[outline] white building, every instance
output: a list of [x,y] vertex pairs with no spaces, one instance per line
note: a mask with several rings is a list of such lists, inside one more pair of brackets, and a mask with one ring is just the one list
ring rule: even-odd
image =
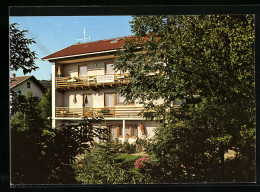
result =
[[129,142],[133,142],[138,138],[154,136],[154,129],[159,125],[154,121],[145,120],[137,115],[143,107],[137,101],[124,103],[125,98],[116,93],[115,88],[118,84],[125,84],[129,83],[129,77],[127,73],[114,72],[113,65],[116,51],[121,47],[124,42],[122,38],[111,39],[77,44],[73,45],[42,58],[42,60],[49,60],[52,64],[52,126],[58,128],[65,120],[78,121],[82,120],[86,116],[90,117],[97,116],[104,116],[103,125],[108,125],[113,137],[118,138],[123,141],[128,138]]
[[30,90],[32,91],[32,96],[36,96],[40,98],[44,95],[45,89],[43,85],[33,76],[22,76],[16,77],[15,74],[12,74],[12,77],[10,77],[10,92],[15,92],[24,95],[26,95],[27,91]]

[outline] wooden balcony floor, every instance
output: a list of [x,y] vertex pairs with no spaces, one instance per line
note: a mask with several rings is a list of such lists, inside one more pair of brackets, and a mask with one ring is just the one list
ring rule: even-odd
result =
[[[101,82],[97,80],[97,76],[77,77],[73,78],[69,77],[57,77],[56,80],[56,89],[58,90],[62,90],[81,89],[96,89],[99,87],[107,88],[109,87],[113,87],[119,84],[128,84],[130,81],[128,74],[112,74],[113,78],[111,81],[112,82]],[[102,75],[105,76],[107,75]]]
[[116,107],[96,108],[78,108],[60,107],[56,107],[56,117],[75,117],[73,118],[80,117],[138,117],[138,115],[141,111],[144,108],[142,107]]

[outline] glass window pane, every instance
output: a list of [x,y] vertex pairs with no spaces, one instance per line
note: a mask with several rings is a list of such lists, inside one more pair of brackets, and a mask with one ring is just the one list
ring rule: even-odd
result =
[[126,135],[130,136],[130,125],[125,125],[125,137]]
[[133,125],[132,132],[132,136],[138,136],[138,132],[137,125]]
[[114,74],[114,68],[113,70],[114,64],[112,63],[110,64],[106,64],[106,74]]
[[114,94],[105,94],[105,102],[107,103],[105,103],[107,107],[114,107]]
[[84,95],[84,102],[83,106],[86,107],[92,107],[92,102],[93,104],[92,99],[92,95]]
[[115,138],[117,137],[117,126],[115,125],[110,125],[110,132],[112,137]]
[[80,77],[86,77],[87,75],[87,66],[80,66],[79,68],[80,70],[79,75],[80,73]]

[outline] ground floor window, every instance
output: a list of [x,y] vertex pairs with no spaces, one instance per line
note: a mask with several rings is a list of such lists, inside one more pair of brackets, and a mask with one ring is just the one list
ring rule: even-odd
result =
[[125,128],[125,132],[126,136],[131,137],[137,137],[138,135],[138,133],[137,124],[126,124]]
[[[110,133],[113,138],[118,138],[123,137],[123,125],[121,124],[111,124],[113,125],[109,125],[110,131]],[[126,139],[128,137],[137,137],[138,135],[138,128],[137,124],[126,124],[125,127],[125,135]]]

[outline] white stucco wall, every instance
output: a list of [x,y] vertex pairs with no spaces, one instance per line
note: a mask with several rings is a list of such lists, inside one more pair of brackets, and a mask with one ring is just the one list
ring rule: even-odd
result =
[[[26,80],[20,84],[13,88],[12,87],[12,91],[19,92],[17,91],[21,91],[22,96],[23,95],[26,95],[28,90],[31,90],[32,92],[32,96],[36,96],[40,98],[42,98],[43,94],[44,95],[43,91],[39,88],[37,84],[33,83],[35,82],[29,79],[27,80]],[[30,82],[30,88],[27,88],[27,82]]]
[[66,64],[62,64],[61,69],[62,76],[67,77],[69,76],[74,77],[78,77],[78,74],[79,66],[82,66],[87,65],[88,69],[88,76],[104,75],[105,73],[105,63],[108,62],[113,62],[113,60],[109,59],[105,60],[91,61],[79,63]]
[[[115,92],[115,89],[113,88],[109,88],[107,89],[98,89],[97,91],[85,90],[73,90],[65,91],[64,93],[58,92],[58,94],[60,94],[56,100],[57,100],[56,106],[62,106],[59,104],[63,103],[63,107],[79,108],[83,107],[83,95],[86,94],[92,94],[93,98],[93,107],[96,108],[100,108],[104,107],[104,94],[106,93],[110,93]],[[77,102],[75,104],[74,101],[74,96],[76,93],[76,98]],[[136,104],[136,106],[140,106],[142,105]],[[58,102],[62,100],[64,101],[60,102]]]
[[[155,121],[143,120],[125,120],[125,125],[132,124],[137,124],[138,132],[138,138],[142,138],[142,139],[146,138],[150,138],[154,136],[154,132],[159,126]],[[123,120],[107,120],[101,122],[101,126],[105,126],[111,124],[117,125],[120,124],[122,125],[123,124]],[[123,142],[127,139],[129,143],[133,143],[136,142],[137,137],[128,137],[122,138],[124,137],[118,137],[119,141]],[[56,123],[57,128],[63,124],[63,123],[67,123],[66,122],[61,120],[57,120]],[[141,122],[145,130],[145,134],[143,135],[140,129],[140,128]],[[80,121],[79,119],[78,121],[74,121],[79,123]],[[95,139],[95,141],[98,141],[98,139]],[[100,125],[96,125],[94,126],[98,126]]]

